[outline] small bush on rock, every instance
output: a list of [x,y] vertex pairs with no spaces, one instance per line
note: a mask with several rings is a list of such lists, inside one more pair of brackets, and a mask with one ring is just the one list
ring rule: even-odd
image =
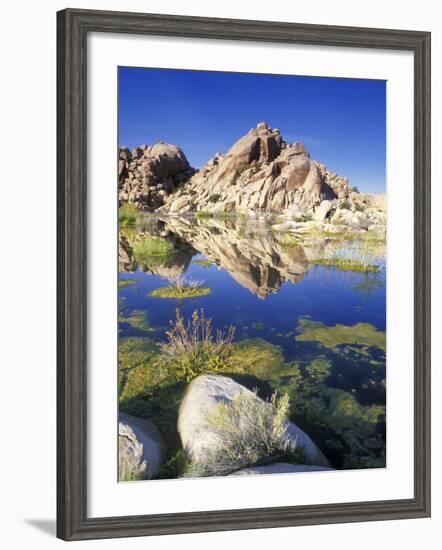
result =
[[308,463],[302,448],[295,447],[294,443],[288,439],[286,424],[287,415],[289,411],[289,398],[286,394],[279,398],[274,394],[270,401],[263,401],[257,397],[256,393],[247,392],[238,395],[229,403],[221,402],[209,415],[207,421],[219,443],[206,453],[204,459],[190,465],[186,475],[200,477],[225,475],[248,467],[282,461],[286,461]]

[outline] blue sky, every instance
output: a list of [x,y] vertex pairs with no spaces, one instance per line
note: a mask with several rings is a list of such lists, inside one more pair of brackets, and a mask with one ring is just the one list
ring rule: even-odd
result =
[[312,158],[325,164],[340,175],[349,177],[351,185],[357,186],[361,191],[384,192],[386,180],[386,81],[212,72],[119,67],[119,145],[132,147],[161,140],[180,146],[193,167],[199,168],[217,152],[225,153],[232,144],[259,122],[266,121],[271,127],[280,129],[286,142],[303,141]]

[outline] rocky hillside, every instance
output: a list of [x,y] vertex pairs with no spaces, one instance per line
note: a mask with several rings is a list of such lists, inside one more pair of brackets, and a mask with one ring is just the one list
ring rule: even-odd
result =
[[348,179],[330,171],[326,166],[312,159],[301,142],[287,143],[281,135],[279,130],[271,128],[263,121],[240,139],[223,155],[217,153],[199,172],[191,168],[184,154],[178,147],[162,142],[149,146],[142,146],[130,152],[126,147],[119,150],[119,199],[121,203],[129,202],[144,210],[177,215],[200,212],[208,214],[231,213],[251,215],[264,214],[284,215],[293,220],[313,219],[317,221],[331,221],[362,229],[385,225],[385,197],[362,193],[350,187]]
[[125,147],[119,149],[119,203],[132,203],[141,209],[148,210],[155,210],[164,204],[166,198],[177,189],[179,185],[186,181],[194,174],[195,170],[191,168],[182,150],[175,146],[161,141],[150,146],[143,145],[131,151]]
[[272,129],[263,121],[235,143],[225,155],[217,154],[180,189],[166,201],[162,211],[181,214],[192,211],[206,211],[211,213],[237,211],[248,213],[284,213],[292,217],[312,214],[314,209],[324,200],[347,200],[352,192],[346,178],[342,178],[331,172],[323,165],[311,159],[303,144],[298,142],[287,144],[282,137],[278,129]]

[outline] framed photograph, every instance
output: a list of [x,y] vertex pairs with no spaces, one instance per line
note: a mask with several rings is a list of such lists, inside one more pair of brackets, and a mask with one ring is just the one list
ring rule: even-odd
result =
[[420,32],[67,9],[58,13],[58,475],[58,536],[66,540],[168,534],[421,517],[430,516],[430,33]]

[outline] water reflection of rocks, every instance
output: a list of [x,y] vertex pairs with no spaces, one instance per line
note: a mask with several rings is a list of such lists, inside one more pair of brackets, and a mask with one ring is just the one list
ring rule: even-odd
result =
[[[270,231],[267,223],[263,220],[242,220],[211,218],[201,219],[181,217],[165,217],[161,218],[150,218],[148,223],[129,234],[120,235],[119,250],[119,262],[120,272],[130,272],[137,269],[166,278],[174,277],[184,274],[196,254],[203,254],[208,261],[227,271],[235,281],[261,299],[267,298],[270,294],[278,292],[284,282],[298,283],[303,279],[309,268],[309,263],[342,248],[343,244],[337,240],[327,238],[297,241],[286,234]],[[138,262],[133,253],[133,244],[146,236],[153,236],[162,238],[174,244],[174,253],[162,256],[154,256],[147,262]]]

